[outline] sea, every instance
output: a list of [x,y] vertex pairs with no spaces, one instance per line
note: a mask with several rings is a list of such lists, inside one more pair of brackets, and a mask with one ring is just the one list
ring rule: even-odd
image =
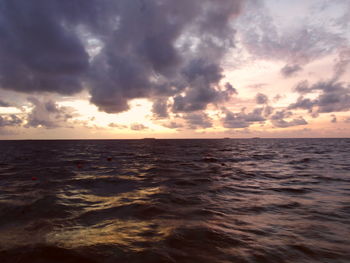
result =
[[350,139],[256,139],[203,139],[169,140],[152,139],[136,140],[56,140],[0,141],[0,263],[59,263],[168,262],[223,262],[253,263],[257,262],[320,263],[350,263]]

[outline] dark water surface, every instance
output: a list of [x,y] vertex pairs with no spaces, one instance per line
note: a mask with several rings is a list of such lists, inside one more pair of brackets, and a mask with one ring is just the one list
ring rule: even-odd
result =
[[224,140],[141,140],[119,141],[0,141],[0,262],[87,262],[304,262],[350,262],[350,139],[274,139]]

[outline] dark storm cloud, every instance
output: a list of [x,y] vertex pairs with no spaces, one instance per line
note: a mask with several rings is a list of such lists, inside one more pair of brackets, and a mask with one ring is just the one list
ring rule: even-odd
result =
[[203,79],[204,83],[210,84],[208,85],[218,83],[223,76],[222,73],[223,69],[219,66],[217,64],[206,61],[202,59],[197,59],[190,61],[190,62],[185,68],[182,72],[184,76],[188,83],[193,83],[199,79]]
[[165,118],[169,116],[168,113],[168,106],[167,99],[165,99],[161,98],[154,101],[153,104],[152,111],[156,118]]
[[281,74],[285,77],[287,78],[288,77],[294,76],[296,73],[302,70],[302,67],[300,65],[296,64],[286,64],[281,70]]
[[0,107],[10,107],[12,106],[8,103],[4,101],[0,100]]
[[45,101],[40,100],[34,97],[29,97],[28,100],[33,106],[32,111],[28,114],[27,119],[26,127],[43,127],[48,129],[62,127],[68,127],[66,122],[70,119],[74,117],[72,109],[65,107],[61,107],[51,100]]
[[265,94],[259,93],[257,93],[255,99],[256,99],[256,103],[259,104],[267,104],[268,102],[268,98]]
[[1,58],[0,67],[0,84],[2,88],[25,92],[42,91],[56,92],[64,94],[72,94],[82,89],[79,79],[79,76],[88,69],[88,56],[77,34],[70,29],[70,25],[64,25],[65,20],[62,16],[63,14],[59,7],[62,6],[64,1],[49,1],[37,0],[39,1],[3,0],[0,5],[0,34],[1,38],[0,47],[0,54]]
[[174,97],[173,112],[189,112],[201,110],[205,110],[208,104],[212,102],[217,102],[220,98],[220,93],[215,89],[205,84],[204,83],[202,87],[200,84],[195,88],[190,89],[185,95],[178,95]]
[[229,83],[226,83],[223,88],[219,89],[218,85],[223,76],[222,71],[224,70],[217,64],[201,59],[196,59],[189,62],[182,72],[188,88],[186,90],[185,94],[176,95],[174,98],[174,102],[172,108],[173,112],[189,112],[201,110],[205,110],[208,104],[212,103],[214,104],[229,100],[230,97],[237,94],[237,90]]
[[231,21],[239,14],[243,0],[205,0],[201,1],[197,0],[122,0],[118,1],[108,0],[38,0],[34,1],[2,0],[0,6],[0,57],[0,84],[2,88],[24,92],[54,92],[62,94],[73,94],[87,87],[91,95],[91,100],[100,110],[110,113],[120,112],[129,109],[128,100],[135,98],[144,98],[175,97],[173,110],[186,112],[205,109],[208,104],[218,102],[221,98],[234,93],[232,89],[223,91],[218,88],[219,82],[223,79],[221,61],[229,49],[234,46],[234,31]]

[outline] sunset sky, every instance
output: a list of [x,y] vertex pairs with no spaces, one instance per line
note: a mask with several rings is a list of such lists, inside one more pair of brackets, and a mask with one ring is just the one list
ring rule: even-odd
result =
[[151,137],[162,138],[204,138],[297,137],[350,137],[350,0],[344,0],[118,0],[0,0],[0,139],[118,139]]

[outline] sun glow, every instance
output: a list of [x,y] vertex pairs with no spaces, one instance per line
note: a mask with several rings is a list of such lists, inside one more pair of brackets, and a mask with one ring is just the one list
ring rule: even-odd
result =
[[167,133],[172,132],[171,130],[155,123],[152,118],[151,108],[153,103],[146,99],[135,99],[129,102],[130,109],[127,111],[119,113],[111,114],[99,111],[97,107],[85,100],[76,100],[61,102],[60,105],[64,106],[73,107],[78,115],[77,120],[85,123],[89,127],[96,127],[108,129],[113,133],[133,134],[134,133],[160,133],[158,132]]

